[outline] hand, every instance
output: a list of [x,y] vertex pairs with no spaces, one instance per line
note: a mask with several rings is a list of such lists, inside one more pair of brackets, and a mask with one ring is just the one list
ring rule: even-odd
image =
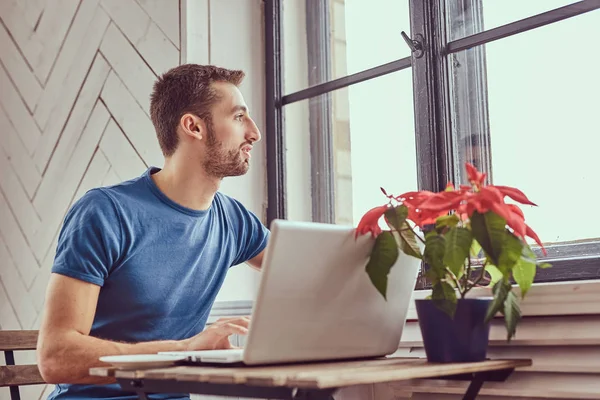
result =
[[227,349],[234,348],[229,340],[229,336],[236,334],[247,335],[250,321],[250,317],[234,317],[232,318],[220,318],[197,335],[185,340],[186,349],[191,351],[198,350],[206,350]]

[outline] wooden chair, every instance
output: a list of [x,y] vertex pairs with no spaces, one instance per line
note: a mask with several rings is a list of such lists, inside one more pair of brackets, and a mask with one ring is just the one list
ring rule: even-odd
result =
[[35,350],[37,345],[38,331],[34,330],[7,330],[5,331],[0,331],[0,351],[4,352],[6,362],[6,366],[0,366],[0,387],[10,387],[11,400],[20,400],[19,386],[41,384],[45,383],[39,371],[37,365],[15,365],[14,355],[14,351]]

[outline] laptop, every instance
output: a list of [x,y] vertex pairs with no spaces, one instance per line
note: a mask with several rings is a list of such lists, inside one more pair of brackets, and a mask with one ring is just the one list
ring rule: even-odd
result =
[[388,278],[387,302],[374,287],[365,270],[374,241],[370,234],[356,237],[353,227],[321,223],[274,220],[271,225],[271,236],[264,256],[258,293],[253,306],[250,326],[245,346],[241,349],[166,352],[160,353],[186,357],[187,362],[197,363],[258,365],[371,358],[386,356],[397,351],[420,266],[420,260],[407,256],[402,251]]

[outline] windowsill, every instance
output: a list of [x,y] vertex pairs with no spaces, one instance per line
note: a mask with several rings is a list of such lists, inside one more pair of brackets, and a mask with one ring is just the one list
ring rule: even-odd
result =
[[[600,280],[596,281],[582,281],[542,283],[534,284],[521,304],[522,315],[526,317],[539,316],[595,315],[600,315]],[[239,301],[224,301],[216,302],[209,317],[211,322],[220,317],[229,316],[250,315],[254,300],[241,300]],[[409,306],[407,321],[417,321],[417,316],[413,300],[424,298],[431,294],[431,290],[419,290],[413,292],[413,296]],[[467,297],[482,297],[491,295],[491,288],[474,288]],[[518,287],[515,287],[516,294],[520,292]]]
[[[587,315],[600,314],[600,280],[588,281],[554,282],[533,284],[525,298],[521,302],[522,316],[548,316],[571,315]],[[480,297],[491,296],[491,288],[481,287],[471,290],[467,297]],[[413,300],[411,301],[408,313],[407,320],[417,321],[417,316]],[[413,299],[421,299],[430,295],[432,290],[420,290],[413,293]],[[520,288],[514,286],[515,293],[520,296]]]

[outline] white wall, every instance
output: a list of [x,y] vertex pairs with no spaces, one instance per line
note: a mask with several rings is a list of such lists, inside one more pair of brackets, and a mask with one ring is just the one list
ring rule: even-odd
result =
[[[266,156],[264,134],[265,119],[264,114],[265,88],[263,17],[262,4],[261,0],[186,0],[182,6],[185,16],[186,43],[183,52],[186,58],[182,62],[205,64],[212,64],[227,68],[244,70],[247,76],[240,88],[249,107],[252,116],[263,135],[263,140],[254,147],[251,168],[245,176],[224,179],[221,191],[239,200],[266,223]],[[260,274],[244,264],[231,269],[224,285],[218,296],[217,301],[250,300],[255,296]]]
[[[149,165],[162,166],[163,160],[148,113],[150,92],[156,76],[180,63],[179,1],[147,0],[64,0],[48,2],[37,0],[1,1],[0,6],[0,209],[0,329],[38,329],[46,288],[55,252],[57,236],[67,209],[88,189],[119,182],[142,174]],[[38,399],[45,386],[30,386],[21,388],[22,398]],[[15,360],[20,364],[36,362],[34,352],[18,352]],[[0,399],[9,398],[7,388],[1,388]]]

